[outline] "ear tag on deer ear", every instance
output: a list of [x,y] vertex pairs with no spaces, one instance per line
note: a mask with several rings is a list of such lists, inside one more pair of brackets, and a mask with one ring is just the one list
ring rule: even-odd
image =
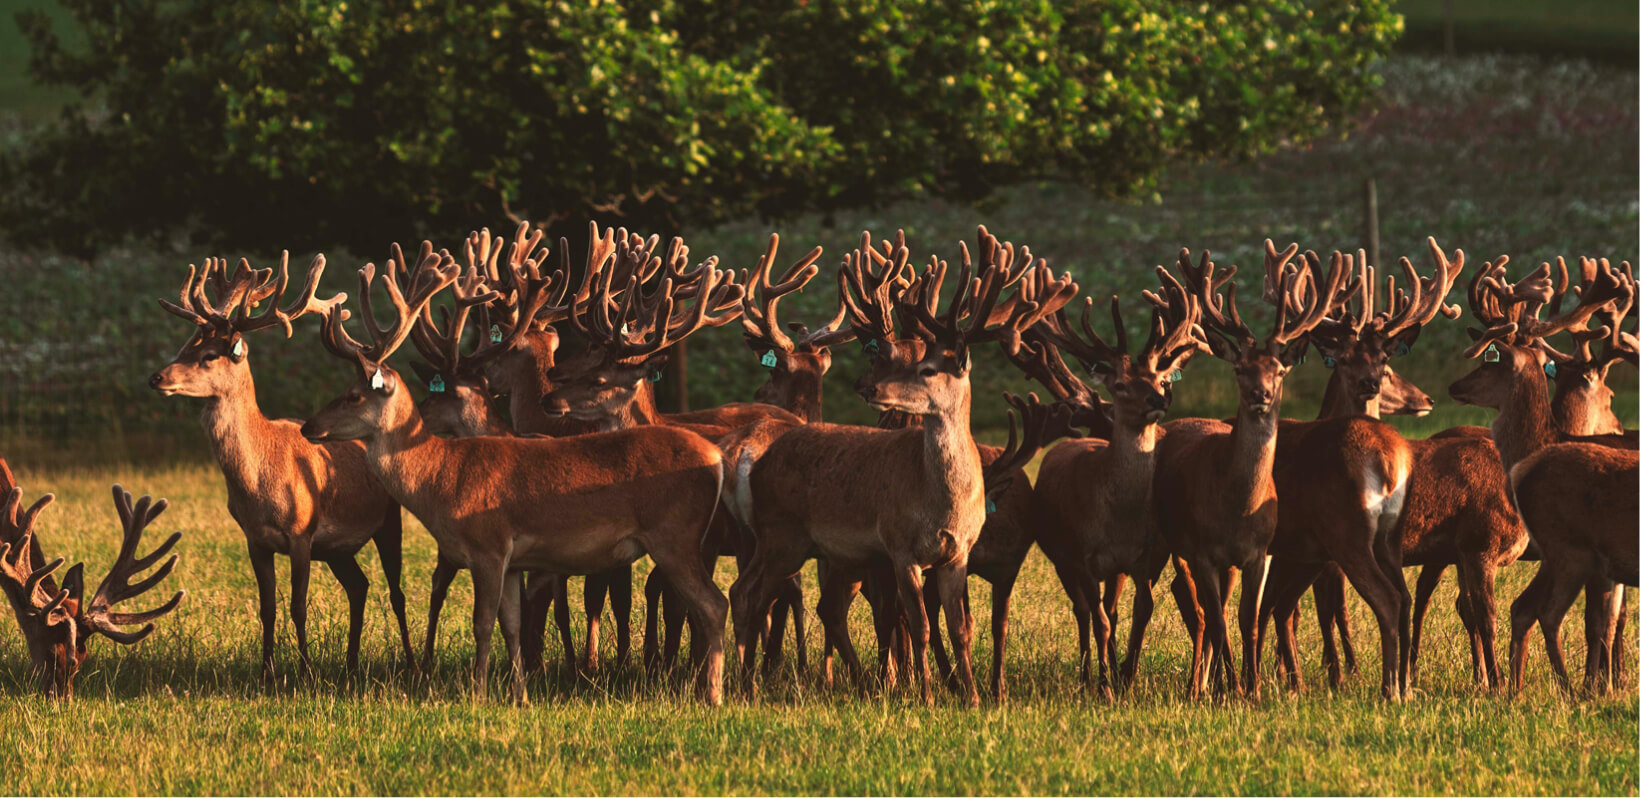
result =
[[1175,383],[1181,380],[1183,375],[1182,370],[1175,369],[1170,375],[1169,378],[1170,383]]
[[445,382],[441,374],[435,374],[429,383],[429,390],[434,393],[442,393],[446,391],[446,387]]
[[498,343],[502,341],[504,337],[503,333],[499,325],[492,325],[489,331],[489,338],[491,342]]
[[1330,356],[1324,356],[1323,361],[1326,368],[1331,369],[1336,368],[1336,359]]
[[651,383],[657,383],[661,380],[662,374],[658,369],[647,376],[647,381]]
[[879,345],[877,339],[874,338],[865,340],[862,344],[862,352],[870,356],[874,357],[879,354]]
[[994,500],[988,497],[985,499],[985,509],[987,514],[994,514],[997,510],[997,506]]
[[772,349],[762,355],[760,361],[762,366],[773,369],[778,365],[778,360]]
[[1500,362],[1501,358],[1501,354],[1494,343],[1483,352],[1482,358],[1483,362],[1490,363]]
[[1410,347],[1408,343],[1404,341],[1399,341],[1394,354],[1397,356],[1407,356],[1410,352]]
[[370,382],[371,389],[376,390],[383,390],[385,386],[385,380],[381,371],[377,370],[373,375]]
[[242,359],[245,355],[246,348],[243,338],[235,339],[235,342],[232,351],[233,358]]
[[969,351],[965,348],[964,348],[960,356],[958,364],[959,371],[965,371],[969,370],[971,363],[971,359]]
[[1557,376],[1557,363],[1553,360],[1547,360],[1544,365],[1544,371],[1547,377],[1552,379]]

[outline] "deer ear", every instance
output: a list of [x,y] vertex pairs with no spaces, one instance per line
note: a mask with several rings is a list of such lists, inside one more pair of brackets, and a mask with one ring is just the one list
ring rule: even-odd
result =
[[387,386],[387,382],[383,371],[378,368],[373,373],[370,379],[369,385],[372,390],[381,391],[385,391]]

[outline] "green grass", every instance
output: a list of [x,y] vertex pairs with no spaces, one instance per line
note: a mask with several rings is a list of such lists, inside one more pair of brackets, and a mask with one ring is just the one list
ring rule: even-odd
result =
[[1459,53],[1508,52],[1593,58],[1631,65],[1636,61],[1639,12],[1635,4],[1621,0],[1561,0],[1553,3],[1540,0],[1401,0],[1397,10],[1405,16],[1406,31],[1398,46],[1406,51],[1439,52],[1444,48],[1443,2],[1452,3],[1455,50]]
[[[472,654],[467,581],[459,579],[446,610],[437,670],[421,682],[401,673],[375,554],[363,555],[373,582],[365,639],[363,676],[344,677],[345,599],[328,575],[315,574],[310,621],[317,674],[311,683],[293,680],[294,637],[280,612],[280,684],[264,690],[255,680],[259,645],[254,584],[214,466],[43,470],[12,460],[28,496],[52,489],[60,498],[40,523],[48,553],[86,559],[93,578],[112,558],[117,537],[106,485],[114,481],[173,500],[151,534],[185,531],[181,562],[166,585],[190,590],[187,600],[149,640],[127,651],[98,639],[71,704],[29,696],[14,626],[0,623],[0,744],[13,754],[0,759],[0,779],[17,793],[998,793],[1499,793],[1636,794],[1636,690],[1577,704],[1559,696],[1535,640],[1528,687],[1517,701],[1479,693],[1472,686],[1450,578],[1434,600],[1417,696],[1406,705],[1384,706],[1375,697],[1377,647],[1368,612],[1351,596],[1362,671],[1334,695],[1322,688],[1317,642],[1307,606],[1301,639],[1310,691],[1296,695],[1268,682],[1265,700],[1190,703],[1181,696],[1189,648],[1169,603],[1155,618],[1137,686],[1113,706],[1094,699],[1076,686],[1076,634],[1067,603],[1044,559],[1033,553],[1015,595],[1009,651],[1011,703],[968,711],[944,697],[927,709],[901,695],[865,697],[790,673],[773,680],[754,704],[735,696],[715,711],[698,705],[681,685],[646,683],[633,669],[571,684],[554,675],[532,680],[530,707],[508,707],[493,673],[492,698],[476,699],[467,692],[464,665]],[[421,623],[433,553],[431,539],[412,521],[405,540],[413,627]],[[989,674],[989,588],[973,585],[978,671]],[[1506,607],[1536,566],[1523,563],[1501,572],[1498,594]],[[1566,626],[1570,661],[1582,662],[1576,610]],[[868,643],[869,624],[859,601],[853,625],[857,642]],[[734,576],[727,560],[717,574],[725,588]],[[811,614],[808,639],[819,637]]]

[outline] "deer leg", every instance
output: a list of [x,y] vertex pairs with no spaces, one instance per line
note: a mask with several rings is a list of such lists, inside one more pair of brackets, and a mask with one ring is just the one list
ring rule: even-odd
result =
[[1335,687],[1341,682],[1345,664],[1340,661],[1339,642],[1344,644],[1347,651],[1348,671],[1354,672],[1354,661],[1353,648],[1348,642],[1347,604],[1345,594],[1346,585],[1342,570],[1337,564],[1329,562],[1323,566],[1313,585],[1313,592],[1316,615],[1322,638],[1322,659],[1331,684]]
[[[681,596],[664,572],[660,577],[662,590],[661,594],[662,620],[664,628],[664,641],[662,653],[662,669],[668,671],[672,671],[677,668],[681,648],[683,627],[688,617],[687,607],[683,604]],[[701,642],[692,640],[692,653],[701,653],[694,651],[694,644]],[[764,629],[766,629],[766,613],[770,610],[765,610]],[[693,663],[697,666],[701,663],[697,660]],[[775,595],[771,592],[771,603]]]
[[503,640],[508,652],[511,680],[511,700],[514,705],[523,705],[528,703],[520,646],[523,582],[523,572],[513,571],[504,575],[501,598],[498,608],[498,616]]
[[[842,659],[856,688],[864,688],[864,672],[849,634],[847,623],[850,604],[862,583],[848,579],[841,568],[826,566],[821,569],[820,595],[817,608],[828,650],[834,650]],[[829,687],[831,681],[830,656],[827,656],[826,681]]]
[[[1325,563],[1302,563],[1289,557],[1272,560],[1268,582],[1269,599],[1264,603],[1270,605],[1269,615],[1276,618],[1296,621],[1298,607],[1305,592],[1310,589],[1318,575],[1324,571]],[[1283,664],[1289,689],[1296,692],[1304,690],[1301,664],[1295,639],[1296,623],[1278,621],[1275,627],[1277,638],[1276,651]],[[1329,667],[1330,684],[1335,690],[1341,677],[1336,654]],[[1319,604],[1321,591],[1316,593]],[[1343,583],[1341,578],[1338,583],[1341,588]]]
[[[1416,684],[1418,680],[1418,661],[1420,656],[1425,617],[1434,592],[1441,580],[1446,568],[1446,564],[1428,564],[1421,569],[1416,584],[1416,594],[1414,599],[1410,640],[1409,674],[1411,682]],[[1460,611],[1460,617],[1467,629],[1472,623],[1472,617],[1465,618]],[[1463,584],[1463,574],[1461,566],[1459,570],[1460,590]],[[1479,680],[1484,676],[1477,670],[1474,676]],[[1465,602],[1460,594],[1460,606]]]
[[346,669],[349,674],[355,674],[358,669],[358,659],[369,586],[368,578],[352,556],[341,555],[326,562],[333,575],[342,587],[349,603],[349,618]]
[[439,617],[451,583],[462,567],[440,554],[432,574],[427,626],[421,663],[422,672],[430,673],[433,667],[436,636]]
[[495,562],[474,562],[470,567],[474,589],[473,629],[475,652],[472,677],[473,694],[475,699],[482,699],[486,694],[491,642],[501,609],[506,579],[506,559]]
[[[667,585],[686,608],[695,636],[703,641],[703,658],[694,663],[698,670],[697,691],[704,703],[714,706],[722,704],[722,683],[724,664],[724,626],[730,604],[712,582],[711,575],[695,551],[683,550],[677,551],[651,551],[658,567],[664,571]],[[773,596],[765,573],[759,573],[759,587],[770,599],[764,601],[757,615],[758,622],[745,630],[752,633],[761,628]],[[750,669],[743,666],[741,672],[750,675]]]
[[1400,698],[1398,626],[1401,614],[1400,597],[1390,579],[1381,571],[1377,562],[1369,551],[1343,546],[1341,551],[1334,552],[1334,559],[1342,568],[1349,582],[1372,610],[1379,625],[1382,657],[1381,676],[1381,695],[1384,699],[1394,701]]
[[271,683],[274,679],[274,648],[277,614],[274,555],[273,551],[252,546],[248,547],[249,558],[258,587],[259,617],[262,627],[262,645],[261,678],[264,683]]
[[581,662],[581,670],[589,675],[595,673],[599,670],[601,622],[609,585],[608,579],[604,573],[588,574],[584,579],[583,594],[583,603],[586,619],[586,634],[584,644],[584,652]]
[[925,577],[921,598],[930,626],[930,645],[935,663],[947,688],[955,691],[957,687],[956,676],[942,638],[941,626],[939,614],[942,598],[939,588],[937,572]]
[[1390,534],[1382,532],[1374,538],[1373,548],[1375,560],[1395,592],[1396,634],[1397,692],[1402,699],[1411,698],[1410,669],[1410,649],[1407,643],[1411,634],[1411,613],[1413,598],[1406,582],[1400,542]]
[[1573,686],[1568,676],[1559,636],[1561,623],[1586,582],[1584,575],[1591,570],[1581,566],[1585,557],[1578,554],[1562,552],[1560,557],[1552,558],[1546,551],[1543,563],[1545,569],[1553,569],[1543,600],[1538,620],[1542,628],[1546,653],[1562,689],[1571,695]]
[[1602,574],[1596,574],[1588,579],[1585,586],[1585,633],[1586,655],[1584,679],[1584,691],[1592,696],[1604,693],[1609,685],[1607,674],[1610,661],[1610,641],[1607,635],[1612,600],[1615,592],[1613,582]]
[[1613,642],[1612,647],[1611,672],[1613,681],[1619,688],[1627,685],[1624,663],[1625,650],[1630,648],[1626,632],[1627,618],[1626,585],[1620,584],[1617,587],[1614,610],[1614,627],[1612,631]]
[[566,671],[573,676],[578,674],[573,635],[573,624],[569,602],[569,576],[561,574],[550,576],[546,588],[550,592],[554,623],[559,633],[563,664]]
[[291,583],[290,612],[298,643],[299,661],[299,675],[304,678],[311,676],[312,668],[307,642],[307,607],[308,591],[311,573],[311,537],[301,536],[292,541],[290,556],[292,562],[290,575]]
[[997,704],[1004,704],[1006,699],[1005,649],[1009,630],[1009,613],[1011,602],[1011,596],[1015,583],[1015,576],[1011,575],[1005,578],[1000,578],[992,583],[992,603],[991,614],[992,654],[991,695]]
[[1260,697],[1260,658],[1262,646],[1262,636],[1259,629],[1260,605],[1263,600],[1266,583],[1266,574],[1270,559],[1269,555],[1263,554],[1253,558],[1242,566],[1243,578],[1243,589],[1240,594],[1239,617],[1243,646],[1243,688],[1249,697],[1256,700]]
[[793,633],[793,643],[797,653],[797,671],[800,676],[807,673],[806,628],[806,611],[802,586],[802,574],[795,574],[785,584],[786,600],[790,607]]
[[[933,571],[951,640],[952,653],[959,683],[959,691],[970,708],[979,706],[979,696],[973,671],[972,654],[973,622],[968,600],[966,562],[960,564],[952,563],[936,567]],[[927,679],[926,661],[921,671]]]
[[394,613],[397,624],[404,661],[407,667],[414,668],[417,662],[412,648],[406,613],[406,599],[402,587],[402,531],[400,509],[395,505],[381,528],[374,537],[388,589],[390,605]]
[[1188,697],[1193,700],[1201,698],[1204,674],[1204,650],[1205,614],[1198,598],[1196,585],[1188,567],[1182,559],[1174,559],[1175,575],[1169,586],[1192,645],[1191,665],[1188,674]]
[[661,596],[664,584],[656,578],[653,570],[646,579],[644,588],[646,609],[645,622],[645,634],[642,653],[645,671],[652,676],[660,671],[660,648],[661,642],[660,629]]
[[1110,640],[1112,633],[1103,594],[1107,585],[1100,580],[1090,578],[1090,611],[1094,651],[1098,664],[1097,678],[1091,683],[1099,697],[1106,701],[1113,700],[1113,694],[1108,673],[1112,666],[1109,660],[1111,651]]
[[620,670],[625,668],[630,657],[632,600],[632,568],[627,566],[606,572],[609,578],[609,599],[616,626],[617,644],[615,668]]
[[1221,694],[1225,691],[1227,677],[1232,683],[1235,679],[1234,664],[1229,651],[1224,603],[1220,592],[1222,576],[1218,570],[1198,561],[1193,563],[1190,570],[1195,582],[1196,600],[1203,610],[1203,632],[1204,644],[1211,659],[1204,663],[1214,684],[1215,692]]
[[551,586],[558,578],[556,574],[550,574],[539,571],[530,571],[523,578],[520,617],[520,649],[524,673],[530,674],[544,670],[545,630],[547,617],[552,608],[554,592]]
[[[743,692],[749,697],[756,692],[755,666],[756,650],[774,598],[773,579],[788,577],[801,569],[808,556],[806,545],[793,542],[794,538],[801,539],[797,530],[761,529],[760,544],[745,570],[741,572],[731,587],[729,599],[733,617],[736,667]],[[705,569],[697,556],[691,558],[694,568],[704,573]],[[722,642],[720,618],[716,637],[721,651]],[[710,575],[703,577],[713,592],[716,588],[710,586]],[[707,638],[709,659],[711,638]],[[714,629],[706,629],[708,635]]]
[[1550,588],[1550,570],[1540,562],[1539,569],[1527,586],[1511,605],[1511,621],[1510,664],[1511,670],[1510,687],[1511,695],[1517,694],[1523,687],[1526,664],[1529,650],[1528,646],[1531,630],[1537,624],[1546,595]]
[[762,644],[765,652],[762,666],[764,678],[772,677],[780,668],[784,659],[784,637],[791,607],[783,584],[776,588],[776,597],[771,609],[768,627],[765,632],[765,638]]
[[[900,602],[909,625],[913,657],[912,666],[921,689],[921,698],[926,705],[933,704],[933,693],[927,653],[930,630],[928,617],[922,601],[922,568],[915,563],[901,561],[894,566]],[[955,607],[951,617],[962,618],[960,604]]]
[[1136,676],[1137,662],[1142,651],[1146,632],[1154,611],[1154,578],[1136,575],[1132,579],[1134,587],[1133,607],[1129,640],[1116,682],[1118,691],[1125,691],[1133,682]]

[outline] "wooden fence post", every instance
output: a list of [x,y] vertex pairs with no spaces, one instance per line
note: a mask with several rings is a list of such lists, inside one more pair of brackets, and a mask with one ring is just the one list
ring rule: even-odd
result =
[[1380,266],[1379,253],[1380,238],[1379,229],[1378,205],[1375,181],[1373,178],[1368,178],[1365,185],[1365,196],[1366,232],[1368,256],[1368,263],[1374,266]]

